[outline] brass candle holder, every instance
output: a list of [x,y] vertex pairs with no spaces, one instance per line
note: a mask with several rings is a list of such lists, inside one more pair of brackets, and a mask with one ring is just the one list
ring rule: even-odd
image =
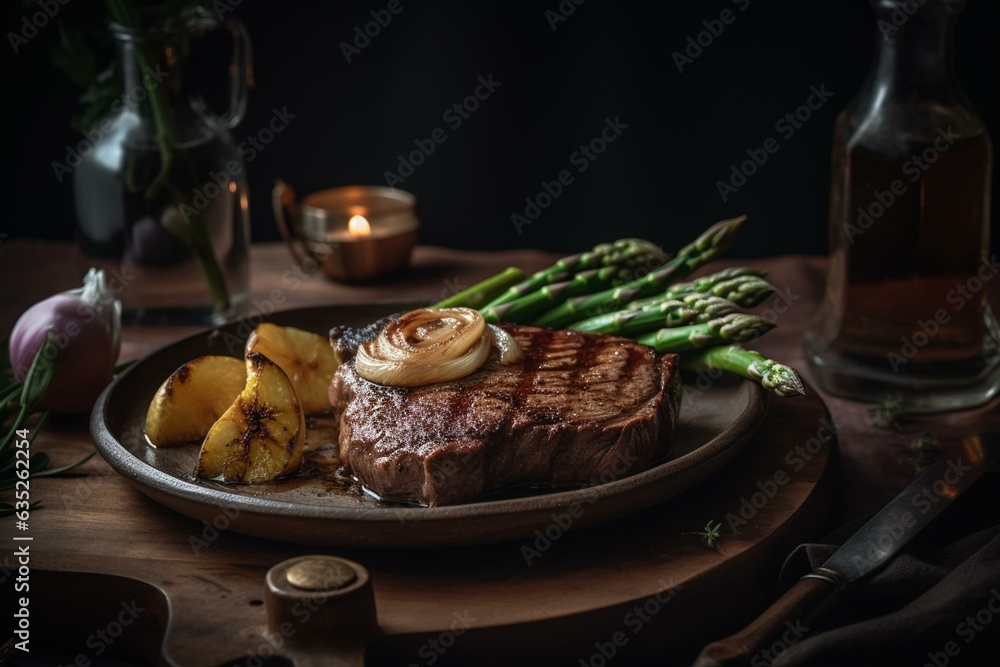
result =
[[396,273],[406,267],[417,238],[419,223],[415,213],[415,197],[410,193],[393,188],[374,186],[346,186],[319,191],[306,196],[299,202],[292,187],[279,179],[272,193],[272,205],[279,230],[294,259],[302,266],[306,256],[311,257],[331,280],[346,282],[359,282],[375,280]]

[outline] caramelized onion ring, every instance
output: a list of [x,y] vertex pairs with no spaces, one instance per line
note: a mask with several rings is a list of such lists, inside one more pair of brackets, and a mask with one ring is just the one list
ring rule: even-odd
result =
[[421,309],[408,312],[386,326],[376,339],[364,343],[359,347],[355,362],[358,373],[367,380],[383,385],[412,387],[454,380],[473,373],[487,361],[492,346],[496,346],[500,351],[500,359],[503,364],[515,363],[523,359],[523,352],[511,336],[504,330],[487,325],[478,311],[466,307],[435,310]]

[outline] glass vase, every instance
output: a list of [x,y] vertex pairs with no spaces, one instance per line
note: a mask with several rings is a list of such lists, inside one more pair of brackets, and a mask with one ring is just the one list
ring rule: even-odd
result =
[[[243,117],[250,69],[250,45],[245,31],[236,19],[221,24],[206,15],[166,27],[139,29],[112,23],[109,30],[116,44],[122,84],[122,95],[111,104],[112,115],[94,124],[79,146],[89,145],[73,173],[78,239],[84,254],[116,273],[124,320],[129,323],[160,324],[213,324],[236,318],[244,312],[249,292],[249,214],[246,166],[230,133]],[[186,85],[198,64],[192,54],[192,44],[208,32],[224,28],[233,35],[234,46],[229,78],[230,109],[222,116],[213,116],[200,96]]]

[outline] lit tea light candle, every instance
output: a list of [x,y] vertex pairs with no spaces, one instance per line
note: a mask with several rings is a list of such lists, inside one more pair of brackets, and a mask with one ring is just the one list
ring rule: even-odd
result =
[[294,256],[302,249],[320,263],[327,276],[334,280],[349,281],[371,280],[397,272],[408,264],[410,252],[416,242],[419,223],[414,211],[415,200],[412,194],[391,188],[376,186],[350,186],[322,191],[308,195],[299,204],[295,200],[294,190],[280,181],[273,192],[272,200],[279,227]]
[[371,228],[367,219],[362,215],[354,215],[349,219],[348,226],[348,231],[352,236],[361,237],[371,236]]

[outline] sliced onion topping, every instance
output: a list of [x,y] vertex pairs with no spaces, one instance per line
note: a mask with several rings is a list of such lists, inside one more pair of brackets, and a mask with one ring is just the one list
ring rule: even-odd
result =
[[523,352],[511,335],[502,329],[486,324],[479,312],[467,307],[435,310],[421,309],[408,312],[386,326],[378,337],[361,345],[356,356],[355,363],[358,373],[367,380],[383,385],[412,387],[454,380],[475,372],[487,361],[492,346],[496,346],[500,353],[500,362],[505,365],[520,362],[524,357]]
[[500,363],[503,365],[509,365],[523,361],[525,356],[523,351],[512,335],[505,330],[499,327],[492,325],[487,325],[488,329],[493,332],[493,343],[500,353]]

